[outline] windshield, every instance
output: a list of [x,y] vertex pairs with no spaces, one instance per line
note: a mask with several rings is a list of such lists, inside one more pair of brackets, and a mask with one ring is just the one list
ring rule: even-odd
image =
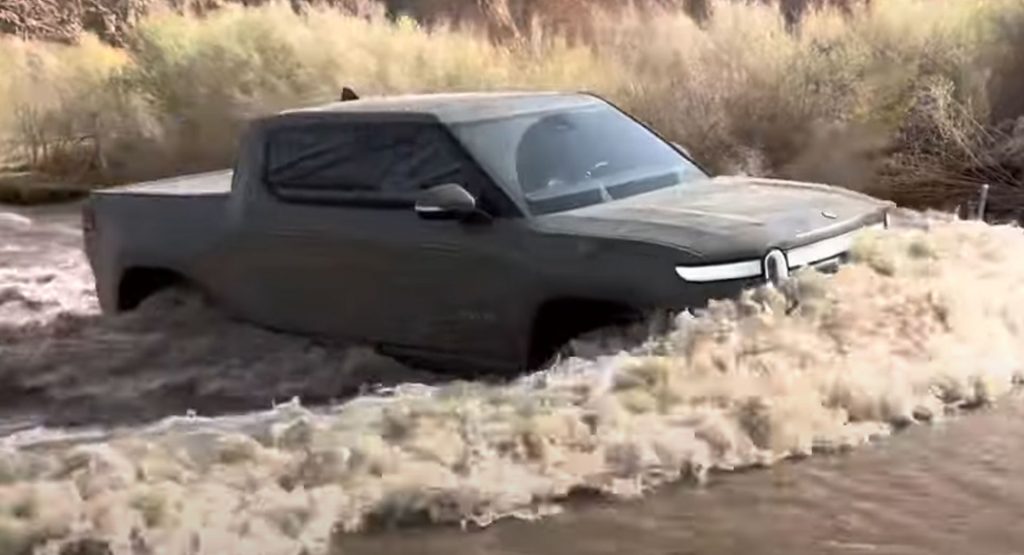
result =
[[454,133],[485,169],[511,193],[520,197],[532,216],[564,211],[627,197],[708,177],[698,167],[654,134],[615,108],[602,103],[574,109],[455,124],[451,126]]

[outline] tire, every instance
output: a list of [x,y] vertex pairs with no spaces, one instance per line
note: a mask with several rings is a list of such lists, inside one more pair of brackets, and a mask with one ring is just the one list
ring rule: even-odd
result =
[[663,334],[670,328],[671,316],[667,311],[655,311],[641,321],[629,324],[604,326],[581,334],[571,339],[560,347],[556,351],[541,367],[546,368],[570,358],[593,359],[603,356],[613,355],[624,351],[629,352],[639,348],[651,338]]

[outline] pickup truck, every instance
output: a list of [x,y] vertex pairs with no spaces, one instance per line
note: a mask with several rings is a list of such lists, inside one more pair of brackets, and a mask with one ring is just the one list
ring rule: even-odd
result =
[[104,311],[128,311],[161,288],[184,284],[196,288],[231,316],[277,331],[372,345],[384,354],[440,370],[517,372],[541,366],[570,339],[590,330],[630,322],[653,313],[700,308],[711,299],[735,296],[744,288],[783,281],[798,267],[841,264],[860,228],[888,225],[889,203],[847,190],[823,185],[744,177],[713,177],[683,149],[610,103],[592,94],[538,93],[435,94],[356,99],[282,113],[252,121],[241,142],[235,169],[94,192],[82,212],[86,249]]

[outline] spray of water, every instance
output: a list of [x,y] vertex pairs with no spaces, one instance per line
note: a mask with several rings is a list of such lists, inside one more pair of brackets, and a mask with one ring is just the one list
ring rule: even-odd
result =
[[[633,351],[565,361],[550,369],[509,383],[407,384],[315,410],[292,401],[263,412],[221,417],[177,416],[146,426],[106,428],[95,434],[75,436],[37,428],[12,434],[0,442],[0,552],[56,553],[63,545],[101,545],[115,553],[340,553],[346,532],[419,522],[484,525],[504,517],[534,518],[558,510],[557,504],[578,491],[631,498],[672,480],[705,480],[711,471],[772,464],[782,459],[851,448],[909,424],[940,419],[959,409],[985,404],[1010,391],[1022,376],[1024,349],[1024,237],[1019,229],[968,222],[934,222],[928,228],[863,233],[854,249],[854,261],[832,277],[804,271],[782,287],[748,291],[740,299],[715,303],[705,313],[681,316],[672,331]],[[236,324],[212,320],[228,342],[237,339]],[[297,355],[299,339],[278,338]],[[117,324],[127,330],[144,324],[131,319]],[[329,366],[333,357],[323,355],[318,364]]]

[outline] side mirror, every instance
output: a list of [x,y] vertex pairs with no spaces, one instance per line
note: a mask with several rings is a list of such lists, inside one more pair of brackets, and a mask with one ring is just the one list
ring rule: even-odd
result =
[[421,192],[415,204],[415,211],[421,217],[427,219],[455,219],[462,220],[470,218],[478,212],[476,199],[459,184],[445,184],[432,187]]

